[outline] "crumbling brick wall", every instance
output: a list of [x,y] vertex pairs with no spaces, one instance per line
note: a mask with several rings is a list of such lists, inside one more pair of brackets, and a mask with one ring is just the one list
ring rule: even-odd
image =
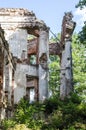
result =
[[5,41],[4,32],[3,30],[0,26],[0,111],[1,111],[0,115],[0,119],[2,119],[6,116],[7,112],[6,114],[6,109],[8,109],[8,108],[11,104],[12,87],[13,73],[14,69],[15,70],[13,57],[10,51],[9,50],[9,46],[6,40]]

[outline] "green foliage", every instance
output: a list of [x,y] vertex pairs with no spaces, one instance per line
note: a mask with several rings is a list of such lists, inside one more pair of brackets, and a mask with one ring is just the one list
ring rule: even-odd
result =
[[[28,127],[28,128],[32,128],[34,130],[39,130],[41,127],[44,121],[44,110],[45,106],[43,104],[39,103],[37,103],[29,104],[29,101],[24,99],[21,99],[19,103],[16,107],[13,118],[9,120],[5,120],[2,122],[2,126],[4,126],[4,130],[8,130],[8,128],[12,128],[9,130],[13,129],[12,130],[18,129],[16,128],[19,126],[19,130],[20,130],[20,128],[22,128],[21,130],[23,130],[23,127],[21,124],[26,124],[24,125]],[[18,126],[16,125],[17,123],[18,125]],[[25,130],[26,130],[26,128],[25,126]]]
[[[80,30],[79,35],[78,37],[80,40],[80,42],[86,46],[86,20],[84,23],[84,27],[83,25],[81,32]],[[75,6],[78,8],[82,9],[86,7],[86,0],[79,0],[79,3]]]
[[[53,96],[57,95],[57,92],[59,95],[59,91],[60,79],[60,72],[59,74],[60,70],[59,60],[60,60],[58,56],[53,55],[49,55],[51,56],[48,58],[50,58],[49,69],[49,88],[51,95],[55,95]],[[50,39],[51,44],[52,43],[56,43],[57,41],[57,39],[56,38],[52,36]],[[57,34],[58,39],[60,39],[60,33]]]
[[36,55],[31,55],[30,58],[30,64],[36,64]]
[[27,125],[29,129],[30,128],[34,128],[34,130],[36,130],[41,127],[41,124],[42,126],[44,115],[43,117],[44,106],[39,103],[40,104],[37,103],[29,104],[29,101],[27,100],[22,99],[19,103],[15,112],[15,116],[14,119],[18,122],[16,123],[22,124],[23,123]]
[[69,130],[85,130],[86,129],[86,125],[82,123],[78,122],[79,123],[75,122],[72,127],[71,125],[69,128]]
[[[74,34],[72,40],[72,51],[73,63],[72,61],[73,65],[73,73],[74,91],[76,91],[82,98],[83,96],[83,101],[85,101],[86,99],[86,48],[85,44],[81,44],[81,43],[78,38],[78,35],[76,34]],[[57,95],[57,93],[59,97],[60,78],[60,67],[59,63],[60,65],[59,57],[57,56],[50,56],[50,62],[49,66],[50,70],[49,73],[50,71],[49,76],[50,76],[49,79],[49,87],[52,93],[52,95]]]
[[60,33],[56,34],[57,35],[53,34],[55,36],[53,37],[52,35],[49,41],[51,43],[56,43],[60,41],[61,35]]
[[86,23],[85,21],[83,28],[82,26],[82,31],[79,32],[78,37],[79,38],[81,43],[85,45],[86,48]]
[[57,98],[57,96],[54,96],[50,97],[47,101],[46,99],[44,103],[45,105],[45,113],[48,115],[52,113],[53,111],[57,109],[59,104],[60,104],[60,100],[61,99]]
[[77,37],[79,37],[75,34],[73,37],[72,50],[73,64],[73,72],[74,86],[74,91],[75,91],[82,97],[83,97],[84,102],[86,99],[86,49],[85,45],[81,44]]
[[15,126],[16,123],[17,122],[11,119],[6,119],[2,121],[2,125],[4,129],[5,130],[6,130],[11,127],[11,128]]
[[51,54],[50,59],[49,70],[50,68],[49,75],[49,87],[52,93],[52,95],[57,95],[57,92],[59,94],[60,78],[60,67],[59,63],[60,65],[59,61],[60,63],[59,59],[60,60],[58,56],[52,56]]
[[14,128],[10,128],[7,130],[32,130],[28,128],[25,128],[27,127],[23,124],[18,124],[20,125],[15,125],[15,127]]
[[58,129],[56,128],[62,129],[63,119],[63,115],[61,110],[56,110],[56,112],[55,110],[49,118],[50,128],[51,130],[51,128],[54,129]]
[[[80,97],[76,94],[75,93],[70,95],[72,96],[69,98],[67,98],[63,101],[62,101],[57,98],[57,103],[56,102],[56,101],[55,99],[55,104],[57,104],[56,109],[55,107],[54,109],[53,107],[53,111],[49,114],[47,121],[47,124],[45,121],[45,123],[42,127],[43,130],[46,129],[44,130],[48,130],[45,128],[48,128],[50,130],[58,130],[56,129],[63,130],[70,130],[68,129],[72,130],[73,128],[76,129],[74,128],[79,128],[83,130],[86,130],[84,129],[86,126],[86,119],[85,121],[86,115],[86,103],[82,103]],[[81,126],[78,124],[81,123]],[[51,98],[51,102],[52,104],[52,100]]]
[[79,2],[76,6],[76,7],[80,7],[81,9],[86,6],[86,0],[79,0]]

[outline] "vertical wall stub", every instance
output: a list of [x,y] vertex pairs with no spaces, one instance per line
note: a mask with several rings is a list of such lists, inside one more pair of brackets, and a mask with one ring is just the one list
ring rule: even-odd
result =
[[75,26],[75,22],[72,21],[73,16],[71,12],[65,13],[65,16],[63,18],[62,28],[61,39],[61,45],[62,49],[61,60],[61,71],[60,76],[61,80],[59,81],[61,81],[60,90],[60,95],[61,99],[65,99],[64,98],[69,96],[73,89],[73,85],[72,81],[73,83],[72,79],[73,81],[72,68],[72,55],[71,46],[72,40],[72,36]]
[[45,100],[48,96],[48,63],[49,53],[49,49],[48,45],[49,41],[48,42],[49,37],[48,30],[42,29],[40,29],[39,42],[39,100],[41,101]]
[[72,74],[72,64],[71,49],[71,42],[70,41],[66,41],[65,45],[65,49],[62,53],[61,66],[61,76],[60,74],[61,78],[60,95],[63,100],[65,96],[66,97],[69,96],[70,92],[72,92],[72,86],[73,88],[72,83],[72,77],[73,79]]

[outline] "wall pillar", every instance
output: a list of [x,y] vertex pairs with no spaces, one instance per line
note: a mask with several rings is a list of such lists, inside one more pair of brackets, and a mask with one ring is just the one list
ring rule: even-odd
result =
[[6,53],[4,49],[3,58],[3,63],[2,61],[3,65],[3,84],[2,93],[2,97],[3,107],[1,109],[1,120],[5,118],[5,103],[6,103],[4,99],[5,99],[5,92],[4,94],[5,90],[5,61],[6,63],[5,58]]
[[10,64],[9,65],[9,82],[8,95],[8,105],[11,106],[11,100],[12,88],[12,68]]
[[71,45],[71,41],[69,40],[67,41],[65,41],[65,47],[62,53],[61,66],[61,75],[60,73],[61,79],[60,94],[61,99],[65,99],[63,98],[69,96],[69,95],[73,88],[72,78],[73,80],[72,71],[72,58]]
[[48,30],[46,30],[40,29],[39,44],[39,101],[42,101],[46,99],[47,97],[48,99],[48,66],[49,52],[49,44],[48,46],[49,43],[48,38],[49,40],[48,34]]

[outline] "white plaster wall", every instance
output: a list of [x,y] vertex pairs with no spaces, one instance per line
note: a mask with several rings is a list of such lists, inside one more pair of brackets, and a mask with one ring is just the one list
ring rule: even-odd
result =
[[41,101],[45,100],[48,96],[48,77],[47,79],[48,75],[47,72],[43,69],[42,68],[40,64],[39,67],[39,71],[40,69],[39,74],[39,100]]
[[25,89],[21,87],[17,87],[15,88],[14,89],[14,104],[16,104],[20,101],[21,97],[22,99],[25,94]]
[[40,31],[39,44],[39,57],[41,57],[42,53],[46,53],[47,57],[49,57],[49,41],[48,37],[49,39],[48,32],[41,30]]
[[62,53],[61,66],[60,80],[61,83],[60,88],[60,97],[63,99],[65,97],[66,93],[66,84],[65,71],[66,67],[65,69],[66,65],[66,60],[65,49]]
[[38,68],[36,66],[26,65],[25,70],[26,68],[26,74],[29,75],[30,75],[38,77]]
[[12,55],[15,56],[19,58],[20,60],[22,52],[24,49],[26,53],[25,54],[25,58],[27,58],[27,30],[21,29],[17,29],[15,30],[5,30],[5,37],[9,44],[10,51],[14,54]]
[[18,103],[19,100],[25,95],[26,95],[26,73],[27,75],[38,76],[37,74],[37,70],[36,67],[32,66],[30,66],[22,64],[17,64],[15,75],[15,80],[14,93],[14,103]]

